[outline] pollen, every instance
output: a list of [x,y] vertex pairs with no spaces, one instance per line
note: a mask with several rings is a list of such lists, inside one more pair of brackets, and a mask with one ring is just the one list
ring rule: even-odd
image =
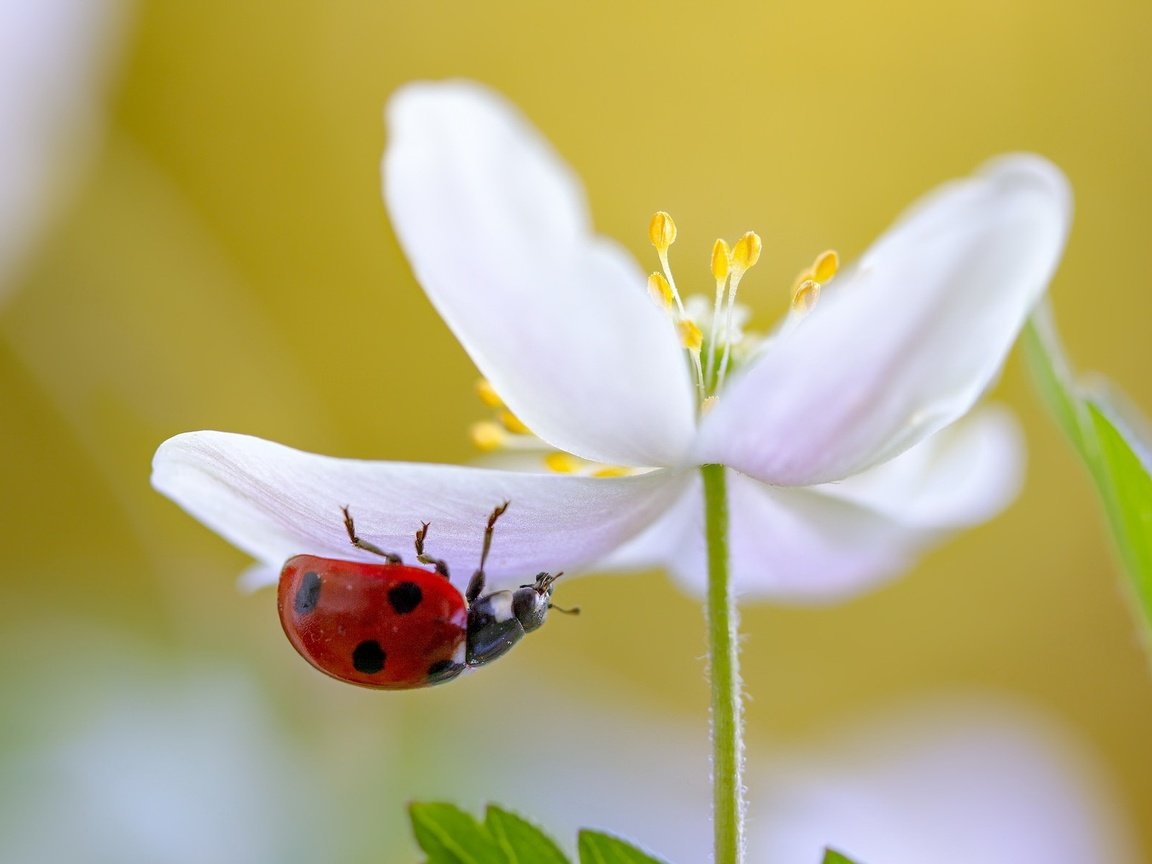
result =
[[812,266],[813,278],[816,282],[825,283],[831,280],[836,274],[839,268],[839,258],[837,253],[833,250],[828,250],[819,255]]
[[577,458],[567,453],[556,451],[545,455],[544,462],[547,468],[555,473],[566,474],[576,473],[579,469],[581,464]]
[[682,346],[688,350],[695,353],[699,352],[703,343],[703,335],[701,329],[695,322],[690,319],[682,319],[677,322],[677,330],[679,334]]
[[633,473],[633,470],[624,466],[606,466],[593,471],[590,476],[597,478],[613,478],[629,476]]
[[816,304],[820,296],[821,286],[819,282],[811,279],[806,279],[794,291],[791,304],[793,310],[802,314],[807,314]]
[[824,284],[833,279],[839,270],[839,256],[835,250],[826,250],[816,257],[812,264],[798,275],[793,285],[791,306],[793,311],[803,316],[809,313],[817,304]]
[[812,264],[798,275],[795,280],[793,290],[794,295],[803,283],[810,280],[822,284],[831,280],[839,270],[839,256],[834,250],[828,250],[819,254]]
[[724,282],[728,277],[732,254],[727,243],[722,239],[717,239],[713,246],[711,258],[711,269],[714,277],[718,283]]
[[470,436],[474,445],[482,451],[489,452],[499,449],[503,446],[507,438],[507,433],[498,424],[488,421],[474,423],[470,430]]
[[514,414],[510,411],[504,410],[499,413],[500,421],[505,430],[511,433],[521,435],[532,435],[531,430]]
[[649,238],[652,245],[659,251],[665,251],[676,241],[677,231],[675,223],[670,215],[664,211],[659,211],[651,217],[649,225]]
[[669,281],[660,273],[653,272],[648,278],[648,291],[653,300],[662,308],[669,312],[673,307],[675,301]]
[[746,311],[735,303],[737,290],[744,275],[760,258],[763,242],[755,232],[745,232],[733,246],[722,238],[713,242],[709,264],[715,287],[711,309],[698,305],[696,296],[689,297],[687,306],[678,289],[669,260],[669,247],[676,241],[677,229],[671,216],[664,210],[652,215],[648,228],[649,239],[656,250],[662,271],[652,273],[647,279],[647,289],[651,297],[667,316],[687,354],[696,385],[698,406],[702,406],[710,396],[723,386],[730,360],[748,356],[747,340],[741,328]]
[[735,244],[732,251],[732,263],[735,270],[746,271],[755,265],[759,259],[762,249],[762,242],[759,236],[754,232],[748,231]]
[[488,407],[496,409],[503,408],[504,404],[502,399],[488,380],[484,378],[480,378],[475,383],[474,388],[477,395],[483,404]]

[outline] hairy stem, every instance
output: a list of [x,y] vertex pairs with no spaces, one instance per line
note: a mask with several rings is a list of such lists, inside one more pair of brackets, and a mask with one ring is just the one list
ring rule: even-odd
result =
[[708,566],[707,617],[709,663],[711,682],[711,717],[715,864],[742,864],[744,857],[744,810],[742,709],[738,663],[738,617],[729,575],[728,517],[725,470],[722,465],[704,465],[702,469],[705,509],[705,532]]

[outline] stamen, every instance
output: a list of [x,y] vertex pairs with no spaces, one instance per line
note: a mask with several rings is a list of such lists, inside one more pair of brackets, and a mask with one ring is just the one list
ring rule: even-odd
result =
[[630,468],[622,466],[606,466],[592,472],[591,476],[597,478],[610,478],[630,476],[634,471]]
[[490,452],[501,448],[507,439],[507,434],[500,426],[493,422],[486,421],[473,424],[470,430],[470,436],[474,445],[479,449],[486,452]]
[[817,280],[807,279],[800,284],[794,292],[791,304],[793,310],[802,315],[808,314],[818,301],[821,290],[821,285]]
[[516,415],[509,411],[505,410],[500,412],[499,419],[505,430],[511,433],[521,435],[533,435],[531,431]]
[[[670,215],[664,211],[659,211],[652,216],[649,226],[649,238],[657,251],[663,273],[663,281],[657,280],[655,287],[663,300],[665,283],[675,309],[675,315],[666,304],[664,309],[672,314],[683,343],[685,338],[682,323],[689,320],[672,274],[668,256],[668,247],[675,241],[677,232],[675,224]],[[685,344],[688,347],[694,370],[698,388],[702,393],[705,387],[698,347],[694,350]],[[649,278],[649,291],[653,291],[653,277],[659,277],[660,273]]]
[[762,249],[762,241],[756,233],[748,231],[738,240],[732,252],[733,270],[729,284],[725,320],[725,342],[724,351],[717,376],[716,385],[717,389],[723,384],[731,355],[733,323],[736,292],[745,273],[758,262]]
[[663,309],[670,313],[674,304],[674,299],[671,287],[667,279],[660,273],[653,272],[648,278],[648,291],[653,300]]
[[724,289],[729,277],[731,258],[731,251],[724,239],[717,239],[714,244],[711,257],[711,268],[716,284],[708,357],[704,376],[705,382],[711,381],[717,360],[719,327],[724,294]]
[[664,279],[680,317],[685,317],[684,307],[671,271],[668,255],[668,247],[675,241],[677,232],[675,224],[670,215],[662,210],[652,216],[649,227],[649,237],[658,254],[662,267]]
[[839,263],[838,254],[833,250],[827,250],[819,255],[812,266],[813,278],[815,281],[823,284],[831,280],[836,274],[839,268]]
[[484,378],[479,378],[475,384],[475,391],[477,395],[484,404],[491,408],[503,408],[504,402],[488,380]]
[[675,242],[677,233],[676,226],[671,216],[666,211],[659,211],[651,217],[649,228],[649,240],[659,253],[664,253]]
[[703,338],[702,333],[698,325],[690,319],[685,318],[676,322],[677,330],[681,340],[682,346],[688,350],[698,355],[703,342]]
[[732,253],[733,268],[740,271],[746,271],[756,264],[762,251],[762,242],[758,235],[753,232],[747,232],[737,242],[733,248]]
[[834,278],[839,268],[839,256],[834,250],[827,250],[818,255],[811,266],[799,274],[793,287],[791,305],[793,311],[802,317],[810,312],[818,302],[823,284]]
[[578,471],[581,463],[577,458],[567,453],[557,451],[548,454],[544,459],[545,464],[552,472],[563,474],[570,474]]
[[625,466],[613,465],[598,465],[564,452],[554,451],[547,454],[544,458],[544,463],[549,470],[559,474],[575,474],[588,477],[601,478],[631,476],[636,470]]
[[731,258],[731,252],[726,242],[722,239],[717,239],[714,244],[712,252],[711,263],[712,272],[715,279],[720,283],[725,282],[728,276]]
[[797,291],[803,282],[810,280],[823,284],[831,280],[837,273],[839,266],[838,254],[833,250],[827,250],[816,257],[812,265],[800,273],[793,282],[793,294]]

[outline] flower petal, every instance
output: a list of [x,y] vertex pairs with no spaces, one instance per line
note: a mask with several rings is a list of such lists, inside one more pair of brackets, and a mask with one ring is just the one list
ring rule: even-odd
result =
[[[734,472],[729,472],[730,548],[733,585],[740,596],[796,603],[819,603],[847,599],[908,568],[926,538],[925,534],[869,509],[808,490],[771,487]],[[673,563],[679,578],[703,591],[704,557],[701,543],[699,563],[690,571],[686,569],[693,554]]]
[[[882,495],[878,479],[870,486],[863,482],[851,492],[860,499],[854,502],[848,494],[829,494],[828,487],[804,488],[772,487],[736,472],[728,471],[731,572],[735,590],[742,598],[797,603],[826,603],[850,598],[907,569],[923,551],[946,536],[948,529],[973,522],[1010,498],[1012,484],[997,487],[992,477],[983,475],[988,487],[1001,489],[998,499],[984,487],[977,491],[961,490],[952,501],[943,487],[956,465],[951,453],[940,459],[916,457],[927,469],[940,472],[923,479],[925,488],[916,495],[926,505],[923,518],[897,506],[896,494]],[[664,566],[693,594],[705,593],[707,570],[703,533],[703,504],[699,480],[695,480],[655,523],[600,561],[600,569],[631,569]],[[971,452],[977,448],[966,440],[955,453]],[[998,464],[996,458],[989,457],[988,467]],[[875,509],[868,504],[882,505],[890,510]]]
[[129,6],[119,0],[40,0],[34,3],[0,2],[0,302],[15,285],[21,267],[38,237],[64,203],[97,149],[104,124],[104,93],[114,72]]
[[873,715],[857,711],[841,728],[830,730],[771,762],[762,782],[752,780],[764,819],[749,839],[759,861],[780,864],[815,860],[811,851],[830,844],[859,860],[889,864],[1030,864],[1079,864],[1138,860],[1135,825],[1124,812],[1115,782],[1088,745],[1051,717],[1030,706],[987,695],[958,693],[939,696]]
[[153,462],[152,484],[213,530],[267,565],[278,566],[291,555],[303,553],[354,560],[381,560],[350,545],[342,522],[341,505],[349,505],[360,534],[367,540],[412,562],[413,533],[424,521],[431,522],[427,552],[450,563],[456,583],[466,582],[478,562],[485,522],[493,507],[508,499],[512,505],[499,522],[487,569],[493,584],[511,582],[542,571],[572,570],[598,558],[639,531],[678,495],[684,476],[666,470],[625,478],[597,479],[548,474],[525,474],[463,467],[341,459],[306,453],[254,437],[220,432],[193,432],[171,438],[159,447]]
[[1022,434],[1013,415],[1003,407],[992,405],[980,409],[928,438],[890,461],[839,482],[812,487],[816,491],[881,512],[907,525],[925,528],[958,528],[977,524],[995,516],[1015,498],[1023,479],[1024,445]]
[[696,455],[700,461],[725,463],[770,484],[804,485],[842,479],[895,456],[964,414],[991,383],[1029,312],[1046,287],[1062,249],[1071,213],[1070,192],[1060,171],[1039,157],[1020,155],[989,162],[975,177],[946,185],[916,206],[868,251],[853,270],[835,279],[808,318],[769,345],[757,362],[725,391],[703,424]]
[[512,106],[491,91],[470,83],[412,84],[398,92],[389,105],[390,143],[384,159],[384,190],[396,232],[426,293],[476,364],[516,415],[554,447],[600,462],[644,466],[674,465],[682,461],[694,433],[694,397],[680,347],[670,322],[648,299],[644,275],[618,245],[592,234],[580,182],[547,143]]

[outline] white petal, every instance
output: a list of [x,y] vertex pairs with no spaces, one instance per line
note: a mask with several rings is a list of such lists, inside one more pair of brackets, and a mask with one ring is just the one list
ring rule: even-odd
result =
[[921,532],[901,524],[877,512],[804,489],[775,488],[730,471],[731,574],[736,591],[742,596],[800,603],[835,601],[852,597],[909,567],[926,536]]
[[[665,567],[678,575],[698,593],[702,593],[707,580],[704,571],[698,570],[704,563],[703,530],[703,502],[699,480],[695,478],[685,483],[681,495],[644,530],[630,540],[615,549],[592,568],[600,570],[627,570],[660,568]],[[686,553],[692,561],[686,564],[678,559]]]
[[1022,484],[1025,452],[1023,438],[1017,422],[1010,412],[1000,406],[989,406],[976,411],[891,460],[874,468],[835,483],[812,487],[817,491],[876,510],[906,524],[924,528],[957,528],[977,524],[995,516],[1015,498]]
[[526,474],[453,466],[352,460],[309,454],[254,437],[218,432],[195,432],[177,436],[163,443],[154,457],[152,484],[209,527],[267,565],[277,566],[292,555],[302,553],[347,559],[381,560],[348,544],[340,508],[348,504],[361,537],[414,563],[413,534],[423,521],[431,522],[426,552],[449,562],[458,585],[467,581],[478,562],[485,522],[493,507],[508,499],[512,504],[498,524],[487,570],[493,583],[511,582],[542,571],[573,570],[601,557],[639,531],[678,495],[683,476],[666,470],[619,479],[581,478],[550,474]]
[[251,593],[263,588],[278,584],[282,564],[279,560],[276,564],[261,562],[254,563],[243,571],[237,581],[237,588],[244,593]]
[[1070,193],[1060,171],[1037,156],[1015,156],[993,161],[972,178],[947,185],[919,204],[867,252],[853,270],[836,278],[806,321],[769,345],[757,362],[725,391],[704,422],[696,454],[701,462],[722,462],[771,484],[804,485],[841,479],[893,457],[964,414],[993,380],[1027,315],[1048,284],[1062,249],[1071,213]]
[[[731,572],[734,588],[741,598],[796,603],[826,603],[851,598],[906,570],[923,551],[946,536],[947,528],[975,515],[976,495],[951,503],[940,489],[923,496],[936,510],[921,523],[905,511],[890,514],[829,494],[822,488],[774,488],[732,471],[728,472]],[[706,555],[703,538],[703,505],[699,482],[695,479],[677,502],[643,532],[600,562],[603,569],[629,569],[664,566],[693,594],[704,594],[707,582]],[[875,493],[879,503],[894,504]]]
[[13,284],[21,264],[39,234],[75,184],[92,153],[103,124],[103,95],[115,61],[126,4],[117,0],[38,0],[34,2],[0,1],[0,299]]
[[583,192],[576,177],[540,135],[509,103],[477,84],[413,84],[399,91],[388,107],[390,142],[384,161],[384,189],[395,230],[426,293],[479,368],[513,410],[534,432],[557,448],[605,463],[647,466],[678,465],[689,447],[694,427],[693,393],[678,341],[666,316],[647,298],[645,276],[618,246],[591,233]]
[[753,809],[762,819],[749,840],[758,862],[781,864],[819,860],[813,851],[831,844],[856,860],[888,864],[1084,864],[1141,860],[1135,844],[1135,826],[1123,813],[1115,783],[1086,744],[1037,710],[984,696],[950,696],[880,716],[853,716],[849,725],[769,764],[763,783],[753,779]]

